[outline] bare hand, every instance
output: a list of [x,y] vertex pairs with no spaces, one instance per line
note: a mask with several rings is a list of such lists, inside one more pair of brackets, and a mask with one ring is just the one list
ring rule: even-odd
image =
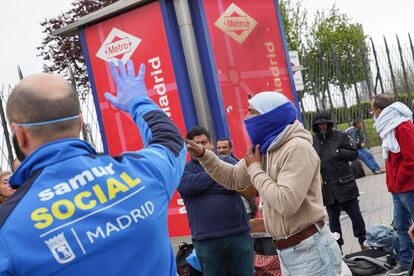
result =
[[185,142],[187,146],[188,153],[193,157],[194,157],[198,158],[203,156],[205,151],[205,148],[202,146],[196,143],[195,142],[184,138]]
[[260,163],[261,163],[261,158],[260,147],[261,146],[257,145],[254,147],[252,146],[247,152],[244,159],[245,159],[246,166],[248,167],[252,164],[257,162]]
[[408,234],[412,241],[414,242],[414,224],[413,224],[408,231]]
[[251,232],[254,233],[261,233],[266,232],[266,231],[263,218],[254,218],[249,220],[249,223],[251,227]]

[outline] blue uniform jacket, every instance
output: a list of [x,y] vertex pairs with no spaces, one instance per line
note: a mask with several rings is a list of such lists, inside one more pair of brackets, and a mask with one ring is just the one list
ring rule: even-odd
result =
[[180,180],[185,164],[186,148],[178,130],[170,119],[149,99],[145,97],[134,98],[128,108],[141,133],[145,147],[140,151],[124,153],[116,157],[98,155],[90,145],[80,139],[62,139],[44,145],[31,154],[18,169],[11,179],[12,184],[21,185],[17,192],[0,208],[0,275],[176,275],[176,265],[168,235],[167,218],[169,202]]
[[[217,238],[240,234],[249,231],[250,227],[248,221],[246,210],[242,201],[240,194],[235,191],[226,189],[209,176],[205,170],[197,160],[190,160],[186,165],[178,190],[184,202],[187,212],[193,240],[202,240],[212,238]],[[237,160],[228,155],[219,157],[224,161],[232,164],[236,164]]]

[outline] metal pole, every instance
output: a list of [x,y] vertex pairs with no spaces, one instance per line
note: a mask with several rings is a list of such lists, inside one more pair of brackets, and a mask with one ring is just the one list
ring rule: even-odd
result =
[[361,118],[362,110],[361,112],[360,98],[357,86],[357,83],[356,78],[354,73],[354,69],[355,69],[353,65],[354,65],[352,57],[350,51],[349,44],[347,41],[345,44],[345,47],[347,54],[348,65],[350,69],[350,72],[354,88],[357,104],[358,108],[358,112],[357,117],[360,118]]
[[414,49],[411,37],[409,33],[408,34],[410,46],[411,51],[413,59],[414,61]]
[[322,55],[320,48],[318,46],[319,63],[320,61],[322,73],[323,79],[322,88],[323,86],[323,98],[325,98],[325,91],[327,92],[329,104],[330,104],[330,109],[333,110],[333,104],[329,88],[329,82],[327,72],[325,65],[325,62]]
[[23,75],[20,65],[17,65],[17,69],[20,81],[21,80],[23,79]]
[[327,62],[331,61],[330,60],[329,58],[327,61],[325,59],[323,64],[324,72],[324,80],[326,89],[328,96],[328,98],[330,105],[331,110],[334,110],[334,107],[331,93],[329,85],[329,79],[327,66]]
[[403,72],[403,75],[405,87],[406,93],[408,93],[408,100],[410,100],[410,90],[408,82],[408,78],[406,69],[403,56],[402,50],[400,42],[398,35],[396,35],[397,42],[399,54],[400,56],[401,64]]
[[[383,94],[385,93],[384,88],[382,80],[382,75],[381,77],[380,69],[378,61],[376,49],[373,41],[372,38],[370,38],[373,51],[376,67],[377,68],[376,83],[376,85],[378,80],[380,82],[381,92]],[[375,85],[374,93],[375,95],[377,94],[376,87]]]
[[306,114],[305,109],[303,102],[303,93],[305,92],[301,91],[297,91],[298,93],[298,97],[300,108],[302,112],[302,116],[303,122],[305,126],[305,129],[307,125],[306,122],[307,124],[305,117]]
[[365,43],[364,46],[361,46],[360,49],[361,62],[362,62],[364,72],[365,80],[367,84],[367,86],[369,98],[370,100],[372,97],[372,92],[371,79],[371,75],[370,70],[368,66],[369,62],[367,57],[366,54],[365,47]]
[[12,167],[13,159],[14,159],[13,154],[12,146],[10,141],[10,137],[8,129],[7,122],[4,110],[3,104],[4,98],[1,100],[0,107],[0,114],[2,123],[2,127],[3,127],[6,144],[6,145],[8,152],[8,159],[10,167]]
[[198,49],[196,42],[192,21],[189,7],[188,0],[174,0],[174,6],[179,27],[188,73],[197,115],[200,126],[206,127],[211,133],[213,138],[215,135],[214,126],[211,113],[209,106],[208,101],[199,55]]
[[393,70],[392,64],[390,56],[390,54],[387,42],[385,36],[384,37],[384,41],[386,49],[386,52],[388,60],[389,67],[392,81],[394,93],[397,98],[398,98],[398,92],[396,86],[395,76]]
[[312,68],[309,63],[309,57],[306,52],[307,51],[304,51],[306,68],[307,68],[308,71],[306,75],[310,82],[313,96],[316,109],[317,110],[319,110],[319,106],[316,94],[315,84],[314,82]]
[[349,117],[348,107],[346,99],[345,90],[344,85],[342,79],[342,75],[340,66],[338,58],[336,52],[336,48],[334,44],[332,44],[332,48],[333,58],[335,66],[335,69],[342,97],[344,109],[345,109],[345,120],[348,122],[350,122]]
[[[6,145],[8,152],[8,159],[10,168],[12,167],[14,158],[13,151],[11,143],[10,134],[8,128],[7,120],[5,114],[3,104],[4,101],[5,103],[5,98],[3,94],[2,93],[2,97],[0,105],[0,115],[2,123]],[[17,69],[19,78],[21,80],[24,78],[20,65],[17,65]]]
[[[71,84],[78,97],[79,97],[79,93],[77,89],[76,82],[72,69],[69,63],[68,67],[69,75],[71,82]],[[82,126],[82,132],[83,140],[89,143],[90,142],[88,138],[86,126],[85,125],[85,121]]]

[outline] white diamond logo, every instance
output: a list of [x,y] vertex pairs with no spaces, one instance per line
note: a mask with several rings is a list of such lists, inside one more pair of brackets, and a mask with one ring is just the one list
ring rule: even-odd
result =
[[237,4],[232,3],[217,20],[214,25],[240,44],[244,42],[251,33],[258,23],[251,17],[236,5]]
[[120,59],[125,64],[132,55],[141,42],[141,39],[116,28],[113,28],[103,43],[101,47],[97,53],[96,56],[108,62],[116,62]]

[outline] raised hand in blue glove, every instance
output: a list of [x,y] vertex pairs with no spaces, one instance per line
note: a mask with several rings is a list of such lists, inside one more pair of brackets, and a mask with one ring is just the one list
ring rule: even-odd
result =
[[130,103],[134,98],[142,96],[147,96],[147,90],[145,86],[145,82],[144,78],[145,72],[145,65],[141,64],[138,75],[136,77],[135,75],[133,62],[131,60],[127,60],[126,69],[121,60],[118,61],[119,74],[117,68],[114,62],[111,62],[110,65],[111,72],[114,79],[117,90],[117,96],[107,92],[104,95],[107,100],[116,108],[127,112]]

